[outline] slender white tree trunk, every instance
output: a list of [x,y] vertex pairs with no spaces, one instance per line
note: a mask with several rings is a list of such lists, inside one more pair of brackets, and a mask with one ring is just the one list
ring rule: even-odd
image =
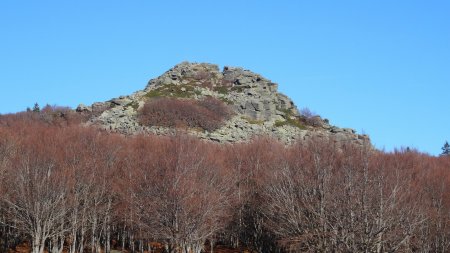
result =
[[84,224],[81,226],[80,237],[79,249],[78,251],[79,253],[83,253],[84,249],[84,242],[85,232],[85,228]]
[[96,251],[96,237],[97,221],[97,217],[95,209],[94,211],[94,216],[92,224],[92,228],[91,245],[91,253],[95,253]]

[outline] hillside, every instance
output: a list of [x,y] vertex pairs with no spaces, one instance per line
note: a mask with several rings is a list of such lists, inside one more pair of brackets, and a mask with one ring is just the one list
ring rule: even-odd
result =
[[[174,133],[174,129],[180,129],[200,138],[220,142],[237,142],[248,141],[257,136],[270,136],[288,144],[300,140],[307,140],[313,138],[332,139],[339,143],[351,142],[362,145],[365,141],[369,141],[368,136],[358,134],[352,129],[338,127],[330,125],[328,121],[318,116],[301,113],[291,99],[287,96],[278,92],[278,85],[258,74],[238,67],[225,67],[221,72],[217,65],[205,63],[196,63],[182,62],[155,79],[151,79],[145,88],[130,95],[117,97],[105,102],[94,103],[90,106],[79,105],[77,111],[91,115],[88,124],[98,126],[109,131],[130,135],[145,133],[164,135]],[[139,116],[146,104],[154,103],[153,108],[149,109],[154,115],[164,113],[171,117],[177,117],[181,115],[190,122],[177,119],[171,124],[167,124],[167,117],[159,120],[143,121]],[[192,107],[191,111],[198,109],[197,102],[201,105],[200,112],[193,115],[184,115],[190,112],[180,112],[178,107]],[[216,108],[227,107],[227,115],[218,115],[217,111],[209,111],[212,107]],[[211,118],[221,122],[212,125],[207,122]],[[201,122],[197,125],[190,121]],[[195,118],[204,115],[202,119]],[[161,106],[167,108],[162,111]],[[154,102],[160,100],[165,102]]]
[[[374,149],[367,144],[368,138],[353,131],[332,126],[325,120],[297,108],[288,97],[277,92],[277,85],[261,76],[240,68],[225,67],[221,73],[215,65],[182,63],[150,82],[143,90],[89,106],[80,105],[76,112],[68,107],[47,106],[7,115],[0,115],[0,252],[102,253],[137,252],[191,253],[218,252],[436,252],[449,252],[450,246],[450,156],[434,157],[408,149],[388,153]],[[277,138],[256,138],[259,134]]]

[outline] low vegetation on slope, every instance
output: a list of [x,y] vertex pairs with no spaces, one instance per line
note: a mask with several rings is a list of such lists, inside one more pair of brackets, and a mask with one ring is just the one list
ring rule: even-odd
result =
[[450,252],[450,157],[432,157],[412,151],[400,151],[392,153],[379,152],[363,146],[344,145],[338,149],[333,141],[313,140],[286,146],[268,138],[242,144],[223,145],[206,142],[184,136],[168,137],[144,136],[125,137],[77,125],[69,126],[47,123],[34,117],[39,114],[23,113],[18,115],[0,116],[0,248],[3,253],[23,242],[28,242],[34,253],[86,252],[99,253],[116,249],[134,252],[155,251],[157,247],[167,253],[199,253],[207,249],[206,244],[223,245],[233,248],[244,247],[259,252]]
[[147,101],[143,107],[138,113],[138,117],[140,124],[147,126],[160,126],[174,128],[186,127],[193,128],[199,128],[208,131],[213,131],[222,126],[224,122],[230,118],[231,114],[231,110],[221,101],[212,97],[207,97],[201,100],[200,100],[165,98],[158,98]]

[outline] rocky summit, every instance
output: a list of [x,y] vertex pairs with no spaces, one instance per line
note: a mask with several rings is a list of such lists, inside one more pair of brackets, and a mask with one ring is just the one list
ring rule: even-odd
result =
[[[284,143],[288,144],[301,140],[307,140],[313,138],[324,138],[331,139],[338,143],[345,143],[349,142],[361,145],[369,140],[366,135],[359,135],[352,129],[333,126],[319,116],[315,116],[308,113],[300,113],[291,99],[287,96],[278,92],[278,85],[258,74],[242,68],[225,66],[221,72],[217,65],[206,63],[196,63],[182,62],[155,79],[151,79],[145,88],[130,95],[117,97],[105,102],[95,103],[89,106],[79,105],[77,111],[81,113],[86,113],[91,116],[87,124],[97,126],[103,129],[128,135],[143,134],[169,135],[181,130],[200,138],[224,143],[243,142],[259,136],[268,136],[276,138]],[[167,98],[179,100],[200,101],[209,97],[222,101],[232,112],[219,128],[209,131],[195,127],[185,127],[181,129],[162,125],[147,125],[140,123],[139,114],[146,103],[163,98]]]

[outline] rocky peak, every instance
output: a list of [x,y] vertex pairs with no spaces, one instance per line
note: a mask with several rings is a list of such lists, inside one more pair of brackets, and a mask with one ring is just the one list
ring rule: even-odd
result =
[[206,63],[195,63],[183,62],[170,69],[158,78],[150,80],[145,90],[150,92],[163,89],[169,87],[175,92],[178,88],[187,95],[197,92],[202,95],[206,95],[218,97],[229,102],[233,106],[236,111],[249,117],[254,120],[269,120],[274,118],[278,115],[285,115],[287,110],[294,116],[299,116],[298,111],[293,102],[286,96],[277,91],[278,85],[258,74],[242,68],[225,66],[221,73],[217,65]]
[[149,90],[153,88],[157,88],[164,85],[177,85],[188,84],[187,80],[196,80],[201,81],[209,79],[214,80],[222,77],[222,74],[219,70],[218,66],[213,64],[205,63],[195,63],[183,62],[176,65],[172,68],[167,71],[159,77],[155,79],[151,79],[148,83],[146,90]]
[[162,97],[200,101],[207,97],[213,97],[226,103],[234,112],[234,116],[225,122],[222,127],[212,132],[190,129],[188,132],[201,138],[222,142],[228,142],[247,141],[254,137],[263,135],[275,137],[286,143],[290,143],[296,140],[305,140],[313,137],[328,138],[332,137],[338,142],[353,142],[362,144],[369,137],[356,134],[355,130],[343,129],[329,125],[327,120],[323,120],[318,116],[312,117],[301,115],[292,100],[287,96],[278,92],[278,85],[258,74],[242,68],[225,66],[221,72],[216,64],[182,62],[167,71],[157,78],[150,80],[144,90],[136,92],[127,96],[121,96],[102,103],[94,103],[91,107],[83,106],[77,109],[86,112],[92,112],[93,115],[89,123],[97,125],[108,130],[128,134],[146,133],[163,134],[169,134],[175,130],[159,126],[142,126],[137,119],[137,115],[146,101],[150,101]]

